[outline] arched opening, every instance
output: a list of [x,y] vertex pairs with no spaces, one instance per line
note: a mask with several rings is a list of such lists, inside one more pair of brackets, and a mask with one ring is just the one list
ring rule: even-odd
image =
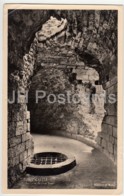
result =
[[[30,87],[29,94],[28,110],[30,111],[31,117],[31,133],[51,133],[55,133],[55,131],[66,132],[74,134],[80,134],[86,136],[90,138],[95,142],[96,136],[97,136],[97,132],[101,131],[101,123],[104,116],[104,101],[102,97],[101,98],[97,97],[100,93],[104,93],[102,87],[94,84],[97,79],[99,77],[97,73],[94,69],[86,67],[84,68],[72,68],[72,71],[70,71],[70,68],[58,68],[56,67],[52,68],[48,66],[47,68],[42,68],[32,79],[32,83]],[[73,76],[75,71],[76,76],[74,80]],[[36,101],[36,95],[39,96]],[[89,122],[89,118],[92,120]]]
[[[74,41],[70,35],[69,41],[65,35],[68,35],[67,20],[63,19],[59,20],[53,17],[51,17],[43,26],[41,30],[37,32],[28,54],[23,57],[24,61],[24,69],[34,67],[36,73],[32,80],[29,93],[29,100],[28,107],[31,112],[31,131],[34,132],[45,133],[49,133],[51,129],[55,133],[58,129],[58,135],[61,130],[67,132],[71,134],[78,134],[84,136],[84,140],[91,139],[91,145],[96,143],[97,132],[101,132],[101,123],[104,116],[104,99],[100,100],[101,99],[96,96],[93,101],[93,96],[98,95],[104,93],[101,85],[95,85],[95,81],[99,81],[99,75],[97,71],[93,68],[87,66],[89,63],[83,62],[78,53],[77,44],[77,37]],[[49,28],[50,35],[47,33]],[[96,68],[100,65],[96,64]],[[89,123],[89,117],[91,120]],[[40,101],[42,103],[37,103]],[[47,123],[47,118],[49,120]]]

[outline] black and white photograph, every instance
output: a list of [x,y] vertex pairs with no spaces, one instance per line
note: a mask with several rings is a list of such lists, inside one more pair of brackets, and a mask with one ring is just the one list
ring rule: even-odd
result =
[[[120,7],[116,6],[111,7],[107,6],[86,6],[58,6],[41,6],[33,7],[22,5],[6,7],[6,18],[7,22],[5,35],[7,46],[6,56],[7,66],[7,120],[6,141],[6,147],[7,151],[5,155],[7,164],[6,169],[7,190],[28,190],[30,194],[34,190],[38,190],[42,192],[44,190],[82,190],[82,194],[85,190],[93,191],[98,190],[100,195],[101,191],[114,191],[120,189],[120,183],[118,183],[118,165],[122,158],[121,137],[121,128],[119,128],[118,103],[119,98],[118,94],[120,86],[118,73],[122,65],[119,61],[119,29],[120,20],[119,19]],[[118,159],[118,146],[120,150]]]

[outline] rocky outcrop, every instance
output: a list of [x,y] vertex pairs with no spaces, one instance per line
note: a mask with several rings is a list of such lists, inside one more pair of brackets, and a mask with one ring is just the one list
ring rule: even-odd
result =
[[[53,42],[53,39],[59,43],[60,47],[64,44],[77,52],[80,57],[87,65],[97,69],[100,75],[101,81],[105,82],[108,77],[112,78],[116,74],[117,60],[117,50],[116,52],[117,44],[117,25],[116,27],[117,19],[117,11],[52,11],[37,11],[25,11],[21,12],[17,11],[11,13],[9,19],[9,61],[10,73],[13,69],[20,70],[24,70],[23,66],[24,62],[22,60],[23,55],[29,50],[29,45],[26,43],[30,41],[30,50],[31,48],[30,55],[32,52],[36,53],[36,42],[39,40],[46,48],[46,45],[52,46]],[[15,81],[21,79],[22,75],[22,71],[17,72],[13,74],[16,75]],[[53,16],[48,22],[43,25],[44,21],[48,19],[51,15],[56,16],[56,20]],[[48,36],[48,26],[50,26],[51,30]],[[29,61],[33,61],[30,56],[28,55]],[[17,37],[19,37],[21,41],[17,44],[18,40]],[[23,28],[26,24],[30,28]],[[62,34],[55,36],[58,32]],[[21,25],[16,29],[17,24]],[[33,38],[36,32],[36,39]],[[47,36],[47,42],[43,43],[46,39]],[[33,14],[36,17],[31,18]],[[29,34],[32,30],[34,33]],[[21,13],[23,17],[19,17]],[[37,19],[37,23],[33,21]],[[43,24],[42,31],[40,29]],[[40,18],[42,14],[42,19]],[[52,27],[54,23],[54,28]],[[19,33],[22,32],[22,35]]]
[[[95,100],[92,104],[90,99],[91,93],[89,86],[89,83],[94,81],[98,79],[99,77],[95,70],[90,68],[85,69],[80,73],[80,69],[75,70],[77,74],[75,81],[76,82],[79,78],[82,84],[76,84],[69,81],[68,71],[67,68],[63,70],[59,68],[49,68],[49,72],[46,68],[41,69],[33,78],[31,87],[29,93],[29,103],[28,105],[31,112],[31,132],[47,133],[54,134],[55,129],[61,132],[65,131],[71,133],[75,134],[79,134],[94,141],[94,143],[98,132],[101,131],[101,123],[104,116],[104,100]],[[39,94],[39,99],[37,104],[36,101],[36,91],[45,91],[40,93]],[[45,93],[44,98],[40,98],[44,94]],[[92,79],[90,77],[92,72]],[[93,110],[91,105],[95,108]],[[102,93],[102,89],[101,91],[98,93]],[[103,104],[100,102],[103,101]]]
[[38,32],[36,33],[36,37],[39,42],[41,42],[45,41],[49,39],[53,36],[54,36],[58,33],[59,33],[64,30],[67,26],[67,20],[62,18],[60,19],[62,20],[57,20],[57,19],[51,16],[49,20],[44,24],[43,23],[42,29]]

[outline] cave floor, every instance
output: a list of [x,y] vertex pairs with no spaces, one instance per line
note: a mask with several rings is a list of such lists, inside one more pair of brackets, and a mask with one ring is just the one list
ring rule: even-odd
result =
[[33,134],[33,135],[35,146],[34,152],[51,151],[60,152],[66,154],[66,153],[70,154],[76,158],[77,165],[71,170],[65,173],[59,175],[49,176],[35,176],[27,174],[24,176],[15,184],[13,188],[16,189],[86,189],[84,188],[93,189],[115,189],[116,187],[116,169],[112,162],[104,155],[102,154],[97,150],[95,150],[87,145],[76,140],[71,139],[63,137],[46,135]]

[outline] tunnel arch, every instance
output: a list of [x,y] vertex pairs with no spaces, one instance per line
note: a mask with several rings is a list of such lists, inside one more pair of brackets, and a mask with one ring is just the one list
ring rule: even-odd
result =
[[[103,62],[104,62],[104,58],[102,58],[102,54],[98,55],[98,49],[96,43],[92,41],[84,45],[82,43],[86,40],[82,37],[83,33],[79,31],[78,33],[76,26],[74,31],[70,33],[70,25],[66,18],[59,17],[59,19],[53,16],[48,20],[43,24],[41,29],[35,33],[35,36],[32,43],[30,44],[30,48],[28,53],[24,55],[20,71],[16,71],[11,74],[9,78],[12,84],[14,84],[14,89],[16,85],[16,90],[19,90],[23,96],[25,90],[29,90],[30,88],[31,81],[33,77],[41,69],[48,68],[54,67],[52,68],[57,68],[62,67],[62,69],[71,70],[73,75],[73,70],[76,70],[78,68],[83,69],[87,68],[96,70],[96,74],[98,72],[99,76],[99,80],[97,77],[96,81],[100,80],[97,85],[100,86],[104,83],[106,78],[105,74],[105,70]],[[46,59],[46,55],[51,57],[50,61]],[[53,53],[53,60],[52,57],[52,51]],[[84,32],[84,34],[86,30],[86,26]],[[57,54],[55,57],[55,51]],[[76,25],[76,20],[74,24]],[[49,63],[50,65],[46,67]],[[40,56],[37,54],[40,53]],[[64,58],[64,63],[63,61]],[[91,144],[92,146],[92,141]]]
[[[37,69],[41,67],[38,66],[45,66],[43,65],[38,65],[38,64],[34,67],[37,55],[37,51],[39,47],[41,51],[48,47],[48,50],[52,49],[52,44],[57,44],[55,45],[62,48],[67,48],[67,52],[69,51],[73,53],[68,56],[71,59],[70,64],[75,64],[77,59],[78,60],[79,60],[78,64],[74,67],[78,66],[83,67],[85,61],[86,66],[96,69],[100,76],[100,83],[102,83],[101,79],[101,75],[103,75],[104,71],[104,67],[102,63],[100,61],[97,56],[97,53],[92,54],[92,51],[90,51],[90,47],[88,45],[83,48],[82,39],[82,33],[78,32],[76,36],[72,34],[69,33],[68,23],[66,19],[61,18],[61,20],[59,20],[51,16],[51,18],[45,23],[42,26],[41,30],[35,33],[35,36],[30,46],[29,52],[23,56],[23,60],[20,65],[22,70],[18,71],[16,71],[10,75],[10,80],[14,83],[18,83],[18,80],[20,85],[25,87],[23,88],[27,88],[29,79],[36,73]],[[51,27],[51,30],[47,30],[48,26],[53,23],[54,27]],[[29,69],[26,77],[25,74],[24,76],[25,71],[28,67]],[[21,84],[24,80],[25,78],[25,84]],[[51,33],[49,36],[49,31],[51,31]],[[59,24],[54,24],[58,22]],[[21,80],[19,82],[19,77]],[[75,55],[75,59],[73,58]],[[66,54],[64,54],[65,56],[66,57]],[[59,27],[56,26],[59,25]],[[60,44],[59,42],[60,39]],[[82,61],[82,66],[81,64]]]
[[[84,59],[82,56],[81,50],[79,51],[77,47],[80,45],[81,37],[81,33],[79,32],[75,38],[69,34],[68,23],[66,19],[61,18],[61,20],[57,20],[59,19],[52,17],[42,26],[41,30],[35,33],[35,37],[30,47],[29,52],[28,54],[24,55],[23,60],[23,70],[20,71],[16,76],[12,74],[13,78],[17,78],[21,75],[21,80],[17,80],[19,81],[18,88],[19,91],[24,91],[29,88],[29,84],[31,83],[31,79],[36,73],[37,75],[38,70],[47,68],[48,70],[52,68],[59,69],[59,68],[67,71],[71,77],[71,81],[74,73],[76,73],[77,74],[80,70],[84,70],[85,71],[84,75],[88,76],[88,79],[82,79],[87,82],[85,83],[91,82],[95,83],[94,82],[99,79],[99,77],[97,73],[98,70],[103,71],[102,65],[100,68],[100,63],[98,59],[92,55],[88,54],[93,58],[90,58],[89,63],[87,58],[85,58],[85,56],[89,55],[85,53]],[[92,128],[87,128],[87,121],[86,119],[86,124],[82,125],[83,126],[85,131],[85,129],[89,132],[87,129],[93,129],[94,135],[93,133],[89,133],[91,138],[94,137],[95,132],[101,131],[100,125],[98,128],[94,127],[94,129]],[[99,108],[102,112],[98,114],[101,115],[101,119],[103,118],[104,114],[103,106]],[[75,81],[81,80],[80,76],[78,76],[78,77]],[[88,70],[90,73],[91,71],[90,75],[87,75]],[[97,71],[94,73],[92,71],[96,69]],[[82,111],[79,111],[80,116],[81,115]],[[87,117],[88,118],[92,117],[92,115]],[[102,92],[103,91],[101,87],[101,94]],[[77,117],[81,119],[81,116]],[[92,121],[95,120],[93,117]],[[98,130],[95,131],[95,129],[98,129]],[[91,144],[92,146],[92,142],[91,140]],[[83,63],[82,58],[84,61]],[[91,75],[96,74],[93,76]],[[45,59],[48,58],[50,59]],[[90,61],[90,66],[89,64]],[[98,113],[98,108],[97,111]],[[85,137],[84,140],[85,142]],[[87,143],[87,138],[86,141]]]

